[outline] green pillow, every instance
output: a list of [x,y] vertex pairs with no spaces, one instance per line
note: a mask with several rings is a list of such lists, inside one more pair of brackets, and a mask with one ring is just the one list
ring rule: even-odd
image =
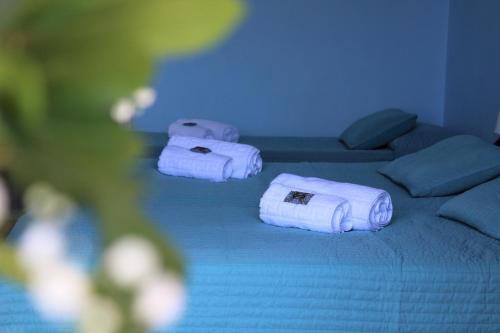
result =
[[495,179],[474,188],[448,201],[442,205],[438,212],[438,215],[456,220],[462,222],[475,228],[489,236],[500,240],[500,177]]
[[404,112],[398,109],[387,109],[372,114],[356,121],[341,134],[340,139],[349,149],[372,149],[380,147],[411,130],[416,126],[417,115]]
[[476,137],[468,135],[459,135],[444,140],[432,146],[412,154],[401,157],[383,166],[378,171],[395,182],[401,184],[406,187],[412,196],[422,197],[448,195],[461,192],[500,175],[500,148],[486,142]]

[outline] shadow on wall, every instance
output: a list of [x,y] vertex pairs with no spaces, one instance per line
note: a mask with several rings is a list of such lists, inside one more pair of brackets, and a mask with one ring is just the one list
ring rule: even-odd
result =
[[181,117],[202,117],[232,123],[239,127],[243,135],[310,136],[335,136],[356,119],[375,111],[389,107],[398,107],[419,115],[419,120],[438,124],[442,123],[445,67],[448,0],[410,0],[406,1],[388,0],[370,1],[320,0],[271,0],[253,0],[249,2],[249,17],[232,38],[205,54],[161,64],[154,83],[160,95],[155,106],[134,122],[134,128],[143,131],[164,132],[172,121]]
[[464,0],[452,0],[450,3],[447,76],[446,87],[446,98],[445,125],[459,131],[477,135],[489,141],[493,141],[496,137],[493,132],[500,107],[500,1],[496,0],[469,1]]

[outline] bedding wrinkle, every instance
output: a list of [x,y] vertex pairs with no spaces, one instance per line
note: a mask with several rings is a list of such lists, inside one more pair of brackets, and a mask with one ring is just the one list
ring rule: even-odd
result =
[[381,233],[374,233],[375,236],[385,248],[391,253],[393,257],[392,259],[393,263],[391,266],[392,270],[389,270],[390,273],[388,275],[395,278],[398,283],[396,289],[392,291],[395,292],[397,301],[397,309],[395,309],[396,318],[394,320],[397,324],[398,330],[396,331],[401,332],[401,327],[404,327],[405,323],[403,323],[402,312],[403,294],[405,291],[404,289],[406,284],[404,278],[403,270],[404,262],[404,256],[398,251],[396,247],[390,244]]

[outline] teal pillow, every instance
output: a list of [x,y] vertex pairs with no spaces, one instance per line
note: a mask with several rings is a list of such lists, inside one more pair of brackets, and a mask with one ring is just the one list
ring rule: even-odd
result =
[[442,205],[438,212],[438,215],[459,221],[475,228],[489,236],[500,240],[500,177],[495,179],[474,188],[448,201]]
[[394,151],[395,156],[398,157],[413,153],[423,149],[429,147],[438,142],[459,134],[449,129],[434,125],[422,123],[417,123],[415,128],[407,133],[391,141],[388,145],[390,149]]
[[389,109],[377,112],[356,121],[341,134],[340,139],[349,149],[372,149],[380,147],[387,144],[391,141],[414,128],[416,124],[417,115],[404,112],[398,109]]
[[401,184],[406,187],[412,196],[421,197],[449,195],[461,192],[495,177],[500,175],[500,148],[486,142],[476,137],[468,135],[460,135],[443,140],[432,146],[415,153],[401,157],[385,165],[379,169],[380,173],[388,177],[395,182]]

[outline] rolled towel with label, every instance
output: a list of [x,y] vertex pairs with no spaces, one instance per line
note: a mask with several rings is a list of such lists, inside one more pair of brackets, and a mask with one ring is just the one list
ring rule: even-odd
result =
[[338,233],[351,230],[352,226],[348,220],[350,213],[350,206],[348,201],[337,196],[319,194],[304,192],[296,188],[284,186],[280,184],[271,184],[262,197],[260,201],[260,219],[266,223],[277,226],[286,227],[292,227],[321,232],[334,233]]
[[170,138],[168,145],[172,145],[189,149],[198,146],[208,147],[212,152],[232,158],[233,162],[233,173],[230,177],[242,179],[258,174],[262,169],[262,160],[258,149],[250,145],[227,142],[217,140],[194,138],[195,137],[178,136],[174,136]]
[[290,174],[284,173],[273,179],[272,184],[278,184],[298,188],[308,192],[327,195],[335,195],[344,198],[350,202],[352,212],[349,220],[352,224],[354,230],[368,230],[372,231],[381,229],[390,223],[392,217],[393,209],[392,201],[390,195],[384,190],[356,184],[338,182],[312,177],[303,177]]
[[168,133],[169,137],[176,136],[174,135],[188,136],[201,138],[214,139],[215,137],[214,133],[209,129],[195,122],[187,120],[185,121],[179,120],[169,125]]
[[163,149],[158,161],[158,170],[162,173],[173,176],[179,176],[205,179],[217,182],[226,181],[232,174],[233,163],[231,158],[211,152],[210,148],[199,146],[188,149],[169,145]]

